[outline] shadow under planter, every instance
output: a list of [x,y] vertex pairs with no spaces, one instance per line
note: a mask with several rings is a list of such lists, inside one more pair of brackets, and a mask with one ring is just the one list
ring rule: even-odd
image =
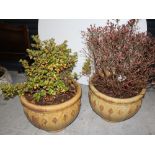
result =
[[144,97],[146,90],[147,89],[143,89],[140,94],[134,97],[124,99],[114,98],[106,95],[98,91],[93,85],[90,78],[89,87],[89,98],[91,106],[94,112],[106,120],[112,122],[118,122],[126,120],[130,118],[136,114],[140,108],[142,103],[142,98]]
[[80,110],[81,100],[81,92],[82,94],[81,88],[79,84],[77,84],[77,92],[75,96],[69,100],[63,103],[56,105],[44,105],[46,106],[35,105],[27,100],[26,99],[24,96],[21,96],[20,99],[23,106],[24,112],[30,122],[35,126],[43,130],[48,131],[57,131],[61,130],[65,128],[75,120],[78,115]]

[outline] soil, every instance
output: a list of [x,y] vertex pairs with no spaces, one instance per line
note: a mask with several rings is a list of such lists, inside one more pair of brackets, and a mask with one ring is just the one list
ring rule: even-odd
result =
[[107,84],[107,81],[103,79],[103,78],[98,75],[95,75],[92,79],[92,83],[97,90],[102,93],[112,97],[117,98],[123,99],[133,97],[138,95],[142,90],[142,88],[140,87],[134,87],[134,89],[130,89],[129,87],[126,91],[121,90],[123,91],[119,91],[116,86],[116,88],[113,89],[115,89],[115,93],[112,88],[113,87],[109,87]]
[[77,91],[77,86],[72,84],[67,92],[57,95],[54,96],[48,95],[47,96],[42,98],[39,102],[34,101],[33,99],[33,95],[30,93],[25,93],[25,96],[28,101],[34,104],[39,105],[55,105],[60,104],[64,102],[69,100],[74,97]]

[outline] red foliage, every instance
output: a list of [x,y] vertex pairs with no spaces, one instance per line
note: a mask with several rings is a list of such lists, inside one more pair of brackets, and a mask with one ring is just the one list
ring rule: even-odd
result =
[[155,62],[155,39],[146,33],[136,31],[136,25],[138,20],[133,19],[129,20],[127,24],[120,25],[112,23],[108,21],[106,26],[102,27],[96,27],[95,25],[91,25],[86,32],[82,32],[86,44],[88,49],[87,54],[92,61],[94,65],[95,71],[95,76],[93,80],[94,84],[101,92],[106,93],[114,97],[118,97],[122,98],[131,97],[136,95],[144,88],[146,88],[149,77],[155,74],[155,68],[151,67]]

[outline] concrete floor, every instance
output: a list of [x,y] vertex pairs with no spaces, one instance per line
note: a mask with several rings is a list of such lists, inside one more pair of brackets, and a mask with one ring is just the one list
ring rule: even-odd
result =
[[[88,87],[84,85],[82,85],[82,89],[83,93],[82,98],[81,104],[82,103],[80,112],[77,118],[72,124],[62,131],[57,133],[49,133],[39,129],[33,126],[26,118],[23,112],[23,110],[19,100],[18,97],[9,100],[2,103],[0,103],[0,134],[7,135],[32,135],[36,134],[43,135],[41,134],[70,135],[137,135],[148,134],[150,135],[155,134],[155,90],[151,89],[148,90],[144,99],[142,107],[136,115],[128,120],[125,121],[120,123],[111,123],[107,122],[94,113],[91,108],[89,104],[88,97]],[[21,81],[25,78],[23,74],[18,74],[15,72],[10,72],[13,78],[13,82]]]

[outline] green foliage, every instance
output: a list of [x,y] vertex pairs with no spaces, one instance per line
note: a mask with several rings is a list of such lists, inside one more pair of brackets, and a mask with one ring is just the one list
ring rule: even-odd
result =
[[25,73],[27,77],[27,81],[24,83],[19,83],[14,85],[10,84],[4,84],[0,86],[5,97],[8,98],[13,97],[16,95],[22,95],[27,92],[31,93],[36,101],[38,101],[43,97],[47,95],[57,95],[65,92],[69,90],[69,85],[73,82],[74,78],[73,79],[72,71],[74,66],[77,61],[77,54],[75,53],[71,53],[71,48],[70,50],[67,46],[67,41],[64,41],[62,44],[58,45],[56,44],[54,39],[47,40],[43,41],[40,40],[38,36],[33,36],[33,41],[34,39],[35,44],[32,44],[33,49],[27,49],[28,55],[30,59],[31,59],[33,63],[29,64],[30,63],[26,60],[20,60],[20,61],[25,69]]
[[84,63],[84,64],[82,68],[82,74],[85,75],[90,75],[91,73],[91,61],[88,57]]

